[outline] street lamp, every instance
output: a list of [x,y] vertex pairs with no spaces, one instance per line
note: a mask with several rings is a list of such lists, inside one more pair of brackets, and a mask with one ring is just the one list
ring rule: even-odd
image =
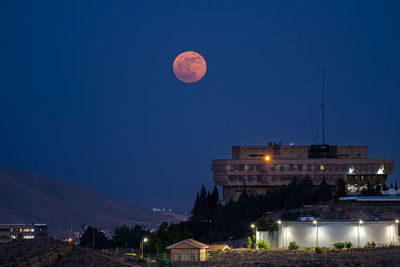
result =
[[149,240],[145,237],[144,239],[140,241],[140,246],[141,254],[141,258],[143,258],[143,254],[144,244],[145,243]]
[[316,226],[316,247],[318,247],[318,224],[316,220],[313,220],[313,224],[317,225]]
[[362,223],[363,225],[363,221],[361,220],[359,220],[358,231],[358,247],[360,247],[360,229]]
[[269,155],[267,155],[264,157],[265,161],[269,162],[271,160],[271,156]]
[[[255,237],[255,243],[254,248],[256,248],[257,238],[257,226],[256,228],[255,224],[251,224],[250,226],[252,229],[252,231]],[[255,229],[255,233],[254,231]]]

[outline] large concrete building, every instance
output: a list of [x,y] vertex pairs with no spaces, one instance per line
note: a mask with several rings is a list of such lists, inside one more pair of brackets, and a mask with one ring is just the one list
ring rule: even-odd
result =
[[264,194],[273,187],[286,185],[295,179],[301,179],[306,175],[310,177],[315,185],[319,185],[324,177],[329,185],[335,186],[340,178],[347,183],[347,188],[350,193],[357,194],[370,181],[372,185],[383,185],[395,167],[392,158],[368,158],[368,146],[361,146],[313,145],[309,146],[281,145],[269,145],[267,146],[232,146],[232,159],[217,159],[212,161],[213,180],[218,185],[223,187],[223,202],[233,199],[237,201],[242,191],[245,182],[247,192],[251,194]]

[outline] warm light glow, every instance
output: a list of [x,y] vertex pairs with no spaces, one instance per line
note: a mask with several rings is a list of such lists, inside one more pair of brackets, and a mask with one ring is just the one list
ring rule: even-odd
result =
[[67,241],[71,243],[73,240],[71,237],[70,238],[69,237]]
[[397,223],[399,223],[399,220],[397,219],[394,221]]
[[256,226],[253,224],[251,224],[251,228],[254,228]]
[[363,224],[363,221],[361,220],[360,219],[359,224]]
[[315,220],[313,220],[313,224],[317,224],[317,221]]
[[280,224],[283,222],[280,220],[279,219],[277,223]]
[[384,174],[383,170],[381,169],[380,168],[377,172],[377,174]]
[[265,161],[267,161],[267,162],[271,160],[271,157],[268,155],[265,156]]
[[144,238],[143,241],[146,242],[149,240],[146,238]]

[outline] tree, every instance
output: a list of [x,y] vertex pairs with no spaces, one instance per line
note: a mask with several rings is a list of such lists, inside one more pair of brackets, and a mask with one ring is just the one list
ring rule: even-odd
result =
[[346,185],[345,181],[341,178],[338,182],[336,186],[337,193],[339,197],[343,197],[347,195]]
[[296,199],[295,195],[293,191],[290,191],[290,192],[287,197],[285,203],[285,208],[291,209],[297,207],[298,205],[298,203]]
[[388,189],[387,185],[384,183],[383,186],[382,191],[387,191]]
[[245,180],[243,182],[243,189],[241,194],[239,198],[239,200],[242,199],[246,199],[248,198],[248,194],[247,192]]
[[90,226],[88,226],[85,230],[80,239],[80,246],[85,247],[89,247],[97,249],[101,249],[109,247],[108,246],[108,240],[103,232],[100,231],[96,228],[94,228]]
[[319,191],[320,195],[320,201],[324,202],[329,201],[332,199],[332,193],[330,188],[326,181],[325,177],[323,177],[323,179],[320,185]]
[[375,189],[372,186],[369,180],[367,184],[365,189],[364,187],[361,191],[361,195],[368,196],[374,196],[376,193]]
[[375,195],[377,196],[382,195],[381,192],[381,186],[377,180],[377,182],[375,188]]
[[398,189],[397,179],[395,182],[395,190],[399,190]]
[[249,236],[248,235],[247,248],[251,249],[252,247],[253,241],[252,243],[252,238]]

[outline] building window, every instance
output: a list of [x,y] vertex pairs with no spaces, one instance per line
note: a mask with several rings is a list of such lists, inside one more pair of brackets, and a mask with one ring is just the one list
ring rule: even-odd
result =
[[193,253],[191,253],[190,256],[190,261],[196,261],[196,255]]
[[176,253],[175,256],[175,261],[182,261],[182,257],[180,253]]

